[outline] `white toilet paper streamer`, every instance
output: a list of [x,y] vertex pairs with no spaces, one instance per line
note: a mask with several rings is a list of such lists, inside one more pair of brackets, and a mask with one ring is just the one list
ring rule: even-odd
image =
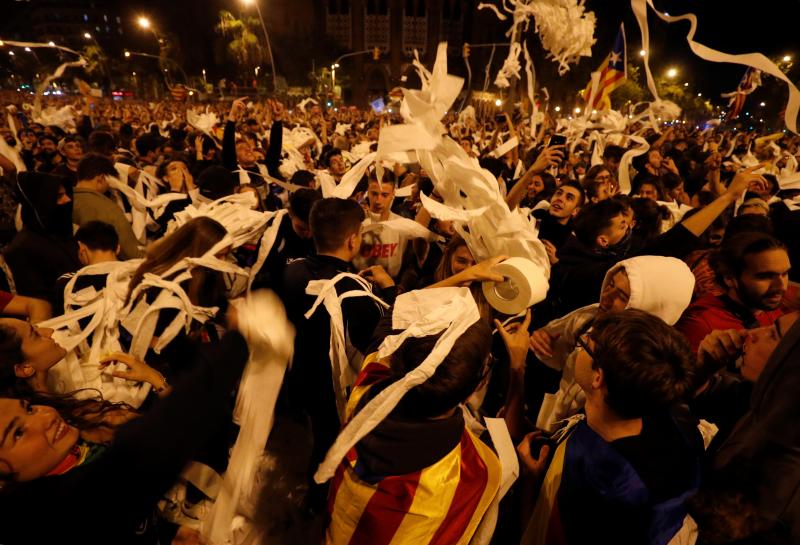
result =
[[482,287],[484,295],[492,307],[503,314],[517,314],[529,307],[543,300],[547,294],[548,282],[542,269],[529,259],[514,257],[506,260],[494,267],[494,272],[501,274],[507,279],[503,282],[499,283],[489,281],[483,283]]

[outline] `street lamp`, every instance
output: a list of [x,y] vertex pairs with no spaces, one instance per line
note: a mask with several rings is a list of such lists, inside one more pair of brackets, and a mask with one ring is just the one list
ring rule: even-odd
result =
[[48,44],[50,47],[54,47],[55,45],[55,43],[53,41],[49,41]]
[[574,110],[575,113],[578,114],[581,112],[581,108],[580,107],[576,107]]
[[678,73],[678,70],[675,68],[673,67],[668,69],[667,74],[666,72],[667,77],[671,79],[676,77]]
[[761,107],[765,107],[766,106],[765,102],[761,102],[760,105]]
[[554,110],[555,112],[559,112],[561,111],[561,107],[559,106],[555,106]]
[[125,50],[127,51],[124,52],[124,56],[127,58],[129,58],[131,55],[130,51]]
[[331,89],[335,100],[336,94],[335,89],[336,69],[340,67],[338,63],[335,63],[331,65],[332,82]]
[[151,25],[150,21],[147,17],[143,16],[139,16],[137,20],[137,24],[142,28],[148,30],[146,29],[150,29]]
[[785,62],[789,62],[791,61],[791,57],[790,55],[786,55],[783,57],[783,61]]
[[503,102],[502,99],[499,98],[495,100],[495,106],[498,107],[502,106]]
[[259,4],[257,0],[241,0],[244,5],[247,6],[255,4],[267,47],[268,52],[272,68],[273,82],[273,90],[277,93],[277,71],[271,47],[271,45],[268,33]]
[[639,54],[641,57],[645,57],[646,55],[646,51],[643,49],[642,48],[639,52]]

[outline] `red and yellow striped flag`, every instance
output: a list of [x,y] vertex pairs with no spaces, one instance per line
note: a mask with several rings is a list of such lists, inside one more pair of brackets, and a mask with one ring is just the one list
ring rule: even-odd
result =
[[627,77],[626,44],[624,25],[621,25],[620,29],[611,52],[604,60],[599,69],[593,75],[599,73],[599,78],[593,99],[589,102],[592,95],[593,77],[589,82],[586,88],[582,92],[582,96],[586,103],[586,109],[606,110],[611,108],[610,97],[611,92],[623,84]]

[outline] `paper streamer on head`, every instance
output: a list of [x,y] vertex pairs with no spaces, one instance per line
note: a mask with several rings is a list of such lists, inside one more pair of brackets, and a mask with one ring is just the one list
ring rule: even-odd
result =
[[[131,187],[128,177],[130,166],[122,163],[116,163],[115,167],[119,177],[107,177],[109,185],[112,189],[123,195],[130,205],[130,218],[134,234],[139,242],[143,244],[146,239],[146,229],[150,226],[157,227],[156,219],[162,216],[168,204],[173,201],[185,199],[185,195],[177,193],[169,193],[159,194],[160,185],[156,179],[143,171],[139,171],[139,177]],[[124,206],[118,201],[121,208],[125,210]]]
[[692,13],[676,16],[667,15],[657,10],[654,6],[652,0],[631,0],[631,5],[642,33],[642,47],[645,52],[644,60],[646,77],[649,88],[658,102],[659,98],[649,64],[649,30],[647,20],[648,5],[658,17],[664,21],[670,23],[681,21],[689,21],[690,27],[686,37],[687,42],[692,51],[702,59],[714,62],[721,62],[738,64],[751,67],[771,75],[786,83],[789,91],[789,96],[785,111],[785,122],[788,129],[797,134],[797,119],[800,108],[800,91],[779,68],[761,53],[729,54],[718,51],[699,43],[694,40],[698,24],[697,17]]
[[170,234],[192,219],[202,216],[211,218],[223,225],[232,240],[232,247],[236,248],[248,242],[252,242],[258,239],[266,228],[267,222],[277,213],[264,213],[250,209],[256,202],[256,197],[250,191],[223,197],[207,204],[190,205],[175,214],[167,229],[167,233]]
[[[347,353],[348,344],[341,305],[342,300],[353,297],[368,297],[374,300],[382,310],[390,306],[373,294],[370,283],[360,276],[351,273],[343,272],[328,280],[314,280],[309,282],[306,288],[306,294],[318,296],[313,305],[304,315],[308,320],[316,311],[319,306],[323,305],[330,318],[330,331],[329,356],[332,368],[332,376],[339,418],[343,423],[346,401],[346,389],[353,385],[359,369],[353,369],[349,364]],[[340,281],[347,278],[355,281],[361,288],[338,294],[336,286]]]
[[[248,275],[246,271],[229,262],[221,260],[215,256],[231,247],[234,240],[227,234],[201,257],[184,257],[161,275],[146,273],[140,283],[131,292],[130,300],[121,313],[123,326],[132,333],[130,353],[141,359],[150,347],[158,354],[183,330],[188,333],[193,322],[203,323],[217,314],[218,307],[202,307],[193,304],[179,283],[191,278],[192,269],[199,267],[230,274]],[[152,343],[157,322],[161,311],[167,308],[178,310],[175,317],[165,328],[154,345]],[[139,296],[149,289],[159,290],[155,299],[151,304]]]
[[288,319],[283,305],[278,297],[272,291],[260,290],[249,294],[248,298],[231,300],[231,304],[237,311],[238,328],[248,343],[249,357],[239,386],[233,418],[240,426],[236,442],[233,447],[220,491],[209,513],[203,521],[202,532],[210,545],[224,545],[232,542],[233,523],[241,501],[251,494],[259,459],[263,452],[274,421],[274,409],[287,366],[293,355],[295,330]]
[[324,483],[331,478],[344,457],[356,444],[386,418],[409,390],[429,379],[449,353],[457,340],[466,330],[480,319],[478,308],[468,288],[435,288],[426,290],[418,290],[400,295],[396,300],[392,317],[392,328],[405,330],[400,334],[387,337],[379,348],[378,357],[383,359],[395,352],[407,338],[422,337],[442,333],[432,351],[421,364],[378,394],[349,421],[339,435],[313,477],[317,483]]
[[[150,390],[150,385],[113,377],[112,372],[125,369],[123,364],[111,364],[104,370],[99,370],[100,358],[111,353],[124,351],[119,341],[120,316],[131,276],[142,260],[132,260],[125,262],[108,262],[91,265],[77,271],[67,284],[64,291],[65,308],[56,310],[65,313],[38,325],[54,329],[53,339],[68,352],[66,356],[49,370],[47,378],[48,389],[56,393],[68,393],[82,390],[86,396],[90,395],[87,389],[98,390],[106,400],[113,402],[125,402],[137,409],[142,404]],[[99,291],[91,286],[75,291],[76,283],[86,276],[107,274],[105,286]]]
[[423,203],[430,205],[429,211],[434,218],[442,220],[460,219],[455,228],[464,238],[474,257],[479,260],[498,255],[527,258],[537,264],[544,272],[544,277],[549,277],[550,266],[544,246],[538,239],[535,224],[517,210],[510,211],[500,192],[497,180],[490,172],[480,167],[477,160],[471,157],[451,138],[447,135],[441,120],[456,99],[463,84],[463,80],[447,74],[446,43],[439,45],[433,71],[428,71],[417,60],[414,64],[419,73],[422,86],[419,90],[404,89],[404,98],[400,109],[405,123],[381,130],[376,161],[393,153],[415,151],[421,165],[429,175],[437,192],[444,202],[433,206],[430,200],[422,195]]

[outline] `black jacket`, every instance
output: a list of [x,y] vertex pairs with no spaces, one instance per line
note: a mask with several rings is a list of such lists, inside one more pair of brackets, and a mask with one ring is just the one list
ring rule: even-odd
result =
[[275,291],[279,296],[283,297],[283,280],[284,270],[292,261],[315,254],[313,240],[301,238],[294,230],[291,219],[288,214],[283,216],[273,247],[253,282],[253,289],[264,288],[269,288]]
[[[319,463],[338,433],[340,427],[333,388],[332,369],[329,355],[330,343],[330,317],[322,304],[308,320],[304,316],[317,298],[305,293],[307,284],[312,280],[331,279],[341,272],[355,272],[351,264],[335,257],[324,255],[317,255],[291,262],[285,269],[283,279],[283,298],[289,318],[296,327],[295,350],[292,366],[287,377],[289,401],[293,410],[307,413],[311,420],[314,442],[311,464]],[[346,333],[352,345],[363,354],[367,353],[375,329],[384,311],[375,301],[367,297],[352,297],[342,301],[342,312]],[[364,289],[354,280],[346,278],[336,284],[337,293]],[[393,303],[397,291],[393,289],[375,293],[389,304]]]
[[546,317],[547,321],[563,316],[572,311],[598,301],[601,287],[607,271],[620,261],[640,255],[668,256],[682,258],[696,247],[698,238],[680,224],[676,224],[673,228],[656,238],[643,248],[623,254],[600,253],[586,247],[573,236],[566,243],[558,252],[559,262],[552,268],[549,293],[546,300],[551,306]]
[[176,385],[170,395],[157,403],[153,410],[118,428],[112,445],[98,459],[58,476],[50,476],[12,485],[0,495],[0,510],[3,522],[0,526],[0,543],[29,545],[61,543],[103,544],[132,542],[142,520],[146,520],[159,499],[175,481],[182,469],[229,413],[226,409],[231,393],[242,373],[249,352],[241,334],[229,332],[221,341],[202,352],[195,372]]
[[67,194],[71,196],[71,185],[62,178],[34,172],[18,174],[16,188],[22,208],[21,214],[24,228],[14,238],[5,253],[5,257],[14,277],[17,291],[21,295],[41,298],[57,305],[56,280],[63,274],[78,270],[81,266],[77,254],[77,244],[72,236],[72,202],[62,205],[57,204],[59,186],[66,186]]

